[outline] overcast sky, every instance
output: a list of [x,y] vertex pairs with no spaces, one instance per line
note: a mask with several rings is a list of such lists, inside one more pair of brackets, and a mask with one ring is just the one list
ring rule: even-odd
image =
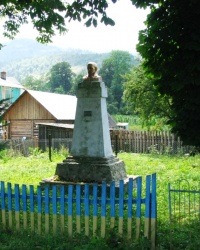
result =
[[[138,31],[145,28],[144,22],[149,11],[147,10],[137,9],[132,5],[130,0],[122,0],[114,4],[110,4],[107,12],[108,16],[112,18],[115,22],[115,26],[106,26],[100,23],[98,24],[97,28],[91,27],[88,28],[84,26],[84,22],[80,23],[77,21],[72,21],[67,24],[68,31],[65,36],[57,36],[53,38],[53,45],[55,45],[64,48],[72,48],[76,49],[78,48],[95,52],[109,52],[112,50],[125,50],[130,52],[134,54],[137,52],[135,48],[138,41]],[[38,35],[31,24],[22,27],[19,33],[16,38],[29,38],[34,39]],[[0,43],[5,42],[5,38],[3,38],[2,34],[3,30],[2,26],[3,22],[0,20]]]

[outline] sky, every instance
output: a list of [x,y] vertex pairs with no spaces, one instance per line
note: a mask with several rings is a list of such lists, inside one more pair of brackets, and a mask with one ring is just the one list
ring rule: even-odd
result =
[[[136,45],[138,42],[138,35],[139,31],[145,28],[144,22],[149,11],[149,10],[138,9],[132,4],[130,0],[120,0],[115,4],[110,3],[107,12],[108,16],[115,21],[115,26],[107,26],[103,24],[99,23],[97,28],[93,27],[85,27],[84,22],[72,21],[67,24],[68,32],[63,36],[56,35],[53,39],[53,45],[63,48],[78,49],[86,50],[99,53],[108,52],[115,50],[123,50],[128,51],[133,54],[137,53],[136,52]],[[24,38],[35,39],[37,35],[37,31],[33,27],[31,23],[30,24],[21,26],[20,32],[15,38]],[[4,23],[0,19],[0,42],[2,43],[7,40],[2,36],[3,29],[2,24]]]

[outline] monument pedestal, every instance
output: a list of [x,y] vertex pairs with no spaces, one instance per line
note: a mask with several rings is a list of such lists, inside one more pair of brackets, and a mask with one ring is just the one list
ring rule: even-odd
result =
[[90,182],[97,183],[102,183],[103,180],[108,183],[112,181],[117,181],[125,179],[127,177],[124,162],[116,157],[113,156],[105,158],[101,157],[76,157],[70,156],[65,160],[57,165],[56,172],[55,174],[59,176],[62,180],[67,181],[79,182],[92,183]]

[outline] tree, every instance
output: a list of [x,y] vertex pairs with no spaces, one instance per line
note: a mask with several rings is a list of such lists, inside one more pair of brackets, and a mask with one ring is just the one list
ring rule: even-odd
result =
[[[165,95],[166,96],[161,96],[156,86],[153,84],[154,82],[150,77],[146,76],[141,64],[140,65],[133,67],[131,71],[124,76],[125,81],[124,84],[124,89],[123,100],[126,105],[129,112],[133,114],[137,114],[143,121],[144,125],[148,127],[148,124],[150,124],[152,119],[159,118],[159,125],[161,120],[164,122],[166,119],[170,119],[171,115],[171,101],[169,97]],[[158,128],[161,129],[163,128]]]
[[45,82],[44,77],[37,78],[31,75],[28,76],[23,80],[22,85],[26,88],[32,90],[36,90],[40,91],[44,89],[44,86]]
[[70,90],[72,85],[72,80],[74,75],[71,69],[71,67],[69,63],[67,62],[61,62],[56,64],[51,68],[51,69],[49,73],[50,75],[49,81],[47,85],[48,91],[56,93],[66,94],[69,93]]
[[144,59],[143,65],[148,75],[154,78],[154,83],[158,90],[161,94],[170,96],[172,100],[172,116],[169,122],[173,126],[173,131],[179,135],[185,144],[200,146],[200,72],[200,52],[199,48],[200,40],[200,31],[198,22],[200,15],[200,1],[196,1],[190,0],[186,1],[178,0],[132,0],[138,7],[151,6],[151,12],[148,16],[146,23],[147,27],[139,33],[139,43],[137,46],[137,50]]
[[123,75],[130,71],[130,70],[134,63],[133,58],[129,52],[125,51],[116,50],[111,52],[109,57],[107,59],[103,60],[102,65],[99,71],[99,73],[108,88],[108,111],[113,114],[118,112],[123,109],[122,108],[122,97],[124,89],[123,86],[124,78],[123,80]]
[[[38,42],[46,43],[51,42],[51,38],[55,35],[56,30],[61,34],[67,31],[65,24],[65,20],[72,20],[70,19],[81,21],[82,19],[86,19],[86,26],[94,25],[96,28],[98,15],[102,15],[100,21],[108,25],[114,25],[114,21],[106,15],[106,11],[108,4],[106,0],[89,0],[83,1],[79,0],[73,1],[70,3],[65,1],[59,0],[42,0],[38,1],[26,0],[2,0],[0,6],[0,16],[6,18],[4,25],[4,29],[5,31],[3,35],[11,39],[13,39],[18,32],[20,27],[24,24],[31,20],[35,29],[39,32],[39,36],[37,38]],[[117,0],[112,0],[113,4]]]

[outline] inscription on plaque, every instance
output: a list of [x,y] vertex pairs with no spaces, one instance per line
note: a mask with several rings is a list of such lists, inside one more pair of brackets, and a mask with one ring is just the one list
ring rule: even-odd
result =
[[84,111],[84,117],[91,117],[92,115],[92,111]]

